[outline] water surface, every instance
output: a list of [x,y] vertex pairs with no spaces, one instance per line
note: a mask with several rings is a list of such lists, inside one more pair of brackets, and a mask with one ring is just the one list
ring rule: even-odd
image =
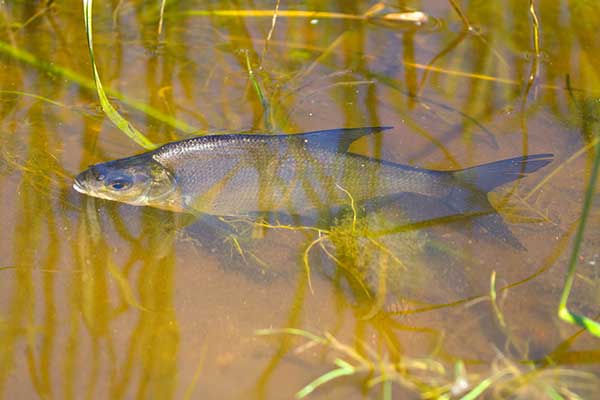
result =
[[[94,89],[80,2],[10,1],[0,5],[0,186],[2,233],[0,240],[0,394],[5,398],[274,399],[291,398],[316,378],[336,368],[336,357],[363,369],[318,387],[308,398],[416,398],[460,392],[464,378],[471,388],[490,378],[484,398],[546,398],[570,390],[587,399],[598,391],[598,339],[558,320],[556,312],[598,132],[600,7],[592,2],[534,2],[537,24],[524,1],[471,2],[460,7],[473,28],[468,31],[449,1],[409,2],[405,5],[430,17],[423,25],[396,21],[393,1],[378,11],[376,2],[359,0],[352,2],[282,1],[273,26],[274,1],[167,2],[159,34],[160,5],[137,1],[99,3],[94,6],[94,32],[97,66],[112,103],[126,119],[157,144],[211,131],[289,133],[344,127],[394,125],[394,130],[355,142],[352,152],[426,168],[457,169],[524,154],[555,153],[555,162],[532,176],[494,192],[492,202],[526,250],[515,249],[468,218],[400,229],[410,196],[357,219],[346,213],[322,235],[309,228],[264,227],[249,221],[224,221],[208,216],[196,221],[184,215],[88,198],[71,189],[73,175],[90,165],[143,151],[105,118]],[[597,201],[592,211],[569,306],[590,317],[598,316],[600,217]],[[293,332],[329,337],[328,345],[311,345]],[[442,205],[422,203],[416,212],[431,218]],[[361,364],[351,357],[352,350],[371,363]],[[375,380],[383,367],[387,384]],[[493,276],[497,297],[492,301],[490,286]],[[455,375],[455,366],[464,364],[465,374]],[[251,79],[262,88],[262,102]],[[260,16],[251,10],[271,10]],[[273,335],[256,335],[268,328]]]

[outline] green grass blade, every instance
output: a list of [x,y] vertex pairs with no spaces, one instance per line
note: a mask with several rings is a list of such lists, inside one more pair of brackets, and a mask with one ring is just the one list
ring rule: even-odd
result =
[[296,393],[296,398],[301,399],[305,397],[311,393],[315,390],[320,386],[328,382],[343,376],[351,375],[355,373],[355,368],[351,365],[339,359],[336,359],[336,365],[340,365],[340,368],[332,370],[322,375],[304,387],[303,389]]
[[92,23],[92,12],[93,0],[83,0],[84,20],[89,52],[97,91],[103,111],[114,124],[123,132],[139,145],[150,150],[158,147],[146,137],[119,114],[110,103],[104,91],[96,65],[93,48]]
[[273,126],[272,122],[270,105],[256,77],[252,68],[251,62],[247,51],[245,51],[246,66],[248,72],[249,78],[263,108],[263,116],[265,127],[268,132],[271,132]]
[[595,147],[595,156],[587,188],[580,220],[568,266],[568,270],[565,281],[558,310],[558,317],[569,323],[577,325],[585,329],[594,336],[600,337],[600,324],[597,322],[587,317],[579,315],[568,310],[567,303],[574,280],[577,263],[584,235],[586,223],[589,216],[589,212],[591,208],[600,167],[600,141],[598,141]]
[[549,386],[548,386],[544,388],[547,395],[548,395],[551,400],[565,400],[563,396],[561,396],[553,387]]
[[383,386],[382,399],[385,400],[391,400],[393,399],[392,392],[392,381],[388,380],[387,380],[383,382]]
[[485,390],[491,386],[494,381],[493,379],[489,378],[487,378],[481,382],[474,388],[465,395],[459,399],[462,400],[474,400],[478,398]]

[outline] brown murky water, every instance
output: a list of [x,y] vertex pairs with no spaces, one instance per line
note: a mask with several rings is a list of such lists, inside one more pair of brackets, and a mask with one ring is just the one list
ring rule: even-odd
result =
[[[264,131],[290,133],[329,128],[393,125],[393,131],[362,139],[352,146],[353,152],[427,168],[454,169],[524,154],[554,152],[553,164],[491,196],[508,226],[528,250],[517,250],[481,229],[473,219],[393,230],[398,204],[392,204],[356,221],[343,220],[319,237],[313,230],[258,227],[246,221],[222,221],[207,216],[195,222],[182,215],[88,198],[72,190],[72,177],[90,164],[130,155],[142,151],[103,115],[94,89],[80,1],[38,2],[16,0],[0,2],[0,221],[0,393],[4,398],[127,399],[289,399],[323,374],[337,369],[339,377],[316,387],[308,399],[457,397],[488,381],[482,398],[569,398],[569,392],[590,399],[600,388],[596,379],[600,360],[598,339],[558,319],[556,312],[599,130],[600,62],[600,7],[594,2],[534,2],[537,30],[526,1],[479,1],[459,4],[474,29],[468,32],[449,1],[390,2],[381,10],[375,1],[282,1],[274,23],[275,1],[167,2],[159,35],[160,2],[123,1],[99,2],[94,7],[95,51],[101,78],[120,114],[159,144],[194,133]],[[591,213],[570,304],[573,310],[595,318],[599,311],[600,215],[597,201]],[[404,5],[430,17],[422,25],[395,20]],[[249,78],[249,64],[268,104],[262,103]],[[319,335],[327,344],[309,343],[308,334]],[[497,298],[492,302],[490,282],[494,275]],[[434,213],[439,204],[421,210]],[[266,328],[274,335],[257,335]],[[460,364],[467,372],[454,374]]]

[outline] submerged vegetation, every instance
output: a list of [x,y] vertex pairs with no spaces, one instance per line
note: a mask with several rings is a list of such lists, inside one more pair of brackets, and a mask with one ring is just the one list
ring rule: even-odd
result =
[[[378,1],[332,2],[168,2],[121,1],[110,3],[75,0],[64,2],[13,2],[0,6],[1,101],[0,172],[7,204],[2,214],[13,230],[0,241],[3,281],[0,322],[0,397],[175,398],[409,398],[447,399],[508,398],[586,399],[600,391],[598,341],[598,204],[595,193],[600,165],[598,40],[599,6],[590,2],[406,2],[397,7]],[[335,126],[395,124],[400,133],[357,142],[351,151],[432,168],[449,169],[516,153],[555,152],[558,160],[545,177],[505,187],[492,200],[527,248],[525,253],[504,244],[470,218],[431,218],[437,205],[426,206],[426,222],[412,223],[401,203],[366,211],[342,186],[349,204],[320,224],[308,219],[282,221],[271,215],[251,220],[205,218],[197,222],[181,215],[76,197],[70,190],[72,176],[91,162],[116,158],[172,140],[217,131],[285,133]]]
[[463,400],[475,399],[490,392],[493,398],[550,398],[554,399],[573,398],[584,398],[595,393],[600,382],[594,374],[547,365],[543,366],[511,360],[498,351],[496,360],[491,364],[488,375],[468,374],[462,361],[457,361],[452,371],[447,371],[443,364],[431,357],[422,359],[403,357],[396,363],[363,343],[363,354],[357,352],[354,347],[340,342],[331,334],[326,333],[322,336],[298,329],[289,328],[278,330],[259,330],[256,335],[274,335],[283,334],[301,337],[309,340],[294,351],[299,354],[317,345],[326,347],[330,351],[341,354],[332,361],[336,367],[318,377],[296,393],[296,398],[305,398],[322,385],[343,377],[361,375],[367,378],[364,385],[369,389],[381,384],[381,399],[388,400],[393,398],[393,385],[396,384],[425,399],[446,399],[457,398]]

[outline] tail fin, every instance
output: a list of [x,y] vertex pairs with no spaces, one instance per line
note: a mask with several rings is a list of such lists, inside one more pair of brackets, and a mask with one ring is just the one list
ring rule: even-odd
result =
[[487,193],[497,187],[521,178],[530,173],[534,172],[548,164],[553,160],[553,154],[536,154],[498,161],[452,172],[459,185],[448,195],[446,202],[452,209],[459,213],[480,212],[489,214],[478,217],[474,220],[475,225],[513,247],[522,250],[526,249],[513,234],[503,221],[502,217],[496,213],[493,207],[488,200]]
[[503,160],[477,166],[461,170],[453,171],[454,178],[467,185],[486,193],[501,185],[521,178],[530,173],[534,172],[553,161],[553,154],[546,153],[540,154],[530,155]]

